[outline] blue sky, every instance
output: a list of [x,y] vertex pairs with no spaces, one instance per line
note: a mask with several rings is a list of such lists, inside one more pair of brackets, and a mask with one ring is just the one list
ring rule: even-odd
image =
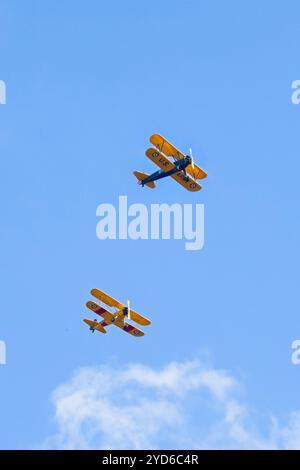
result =
[[[163,370],[168,364],[199,360],[218,370],[225,370],[243,385],[243,401],[249,405],[258,433],[265,434],[270,413],[284,425],[299,406],[299,368],[291,364],[291,342],[300,337],[298,284],[299,274],[299,137],[300,107],[291,103],[291,82],[299,78],[298,56],[300,7],[297,1],[283,2],[193,1],[113,2],[50,2],[1,0],[0,7],[1,80],[6,80],[8,104],[0,106],[1,191],[1,306],[0,337],[7,345],[7,365],[0,367],[0,448],[35,448],[57,432],[52,395],[59,385],[68,381],[78,368],[109,367],[111,372],[139,363],[153,370]],[[205,247],[199,252],[185,252],[182,241],[101,241],[96,238],[96,206],[105,202],[116,204],[120,195],[127,195],[129,203],[205,203]],[[185,152],[191,146],[196,160],[210,174],[199,193],[188,193],[173,181],[161,181],[155,191],[139,188],[131,172],[136,169],[154,172],[154,166],[144,156],[150,134],[160,132]],[[121,300],[131,299],[132,307],[154,320],[143,339],[135,339],[111,327],[107,336],[89,334],[81,320],[86,316],[85,305],[92,287],[99,287]],[[196,405],[190,427],[201,421],[203,429],[211,422],[208,408]],[[173,445],[163,440],[155,445]]]

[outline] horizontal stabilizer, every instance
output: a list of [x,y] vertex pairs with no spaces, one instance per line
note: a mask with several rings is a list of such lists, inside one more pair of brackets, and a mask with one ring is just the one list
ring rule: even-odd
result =
[[[136,177],[138,180],[139,184],[143,184],[143,182],[143,180],[149,176],[149,174],[137,171],[134,171],[133,173]],[[153,182],[144,183],[144,185],[145,185],[153,189],[153,188],[157,187],[156,186],[154,182]]]
[[101,322],[93,321],[92,321],[88,319],[85,319],[83,320],[91,329],[96,330],[102,333],[106,333],[106,331],[104,327],[102,326]]

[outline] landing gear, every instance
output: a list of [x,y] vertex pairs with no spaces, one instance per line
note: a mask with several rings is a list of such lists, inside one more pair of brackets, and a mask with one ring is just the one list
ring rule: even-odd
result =
[[184,178],[183,178],[185,182],[188,182],[190,178],[189,177],[187,174],[186,169],[183,170],[184,174]]

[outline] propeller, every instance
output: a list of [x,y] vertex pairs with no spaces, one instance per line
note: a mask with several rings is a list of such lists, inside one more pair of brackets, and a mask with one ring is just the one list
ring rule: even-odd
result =
[[195,169],[195,168],[193,156],[191,147],[189,150],[191,159],[191,165],[193,170],[193,174]]
[[127,300],[127,313],[128,311],[127,315],[129,320],[130,320],[130,302],[131,301]]

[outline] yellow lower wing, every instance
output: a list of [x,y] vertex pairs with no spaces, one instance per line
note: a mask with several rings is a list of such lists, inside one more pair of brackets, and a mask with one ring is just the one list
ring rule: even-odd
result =
[[[172,156],[178,160],[184,158],[185,155],[179,150],[175,147],[162,136],[158,134],[155,134],[150,137],[150,142],[163,153],[168,156]],[[203,179],[207,177],[207,173],[195,164],[193,166],[189,165],[185,170],[195,179]]]
[[113,324],[118,327],[124,331],[132,335],[137,337],[144,336],[144,332],[141,330],[133,326],[126,322],[119,320],[118,320]]
[[170,176],[174,179],[180,184],[188,190],[193,192],[198,191],[202,188],[201,187],[196,181],[189,177],[185,177],[187,176],[182,172],[180,172]]
[[[133,326],[129,324],[124,321],[124,317],[118,317],[118,313],[121,313],[121,311],[113,314],[100,306],[96,303],[92,301],[88,301],[86,304],[87,307],[95,313],[103,317],[105,324],[102,326],[106,326],[112,324],[118,327],[128,333],[134,336],[143,336],[144,332]],[[142,325],[149,325],[151,322],[134,311],[131,311],[130,317],[134,321]],[[90,326],[99,325],[99,322],[91,322],[91,320],[83,320]],[[101,331],[100,327],[96,328],[94,329],[98,329]]]
[[[159,166],[163,171],[169,171],[176,166],[166,157],[160,152],[156,149],[150,148],[145,152],[146,156]],[[190,191],[197,191],[201,189],[201,186],[195,181],[190,177],[188,181],[185,175],[182,171],[171,176],[178,182],[183,186]],[[187,171],[189,167],[188,165]]]
[[151,160],[157,165],[164,171],[168,171],[174,168],[175,167],[173,163],[166,157],[156,149],[154,148],[149,148],[145,153],[147,157]]
[[88,308],[99,315],[104,319],[107,324],[109,324],[112,322],[112,318],[115,316],[110,312],[109,312],[105,309],[96,303],[92,301],[88,301],[86,304],[87,308]]

